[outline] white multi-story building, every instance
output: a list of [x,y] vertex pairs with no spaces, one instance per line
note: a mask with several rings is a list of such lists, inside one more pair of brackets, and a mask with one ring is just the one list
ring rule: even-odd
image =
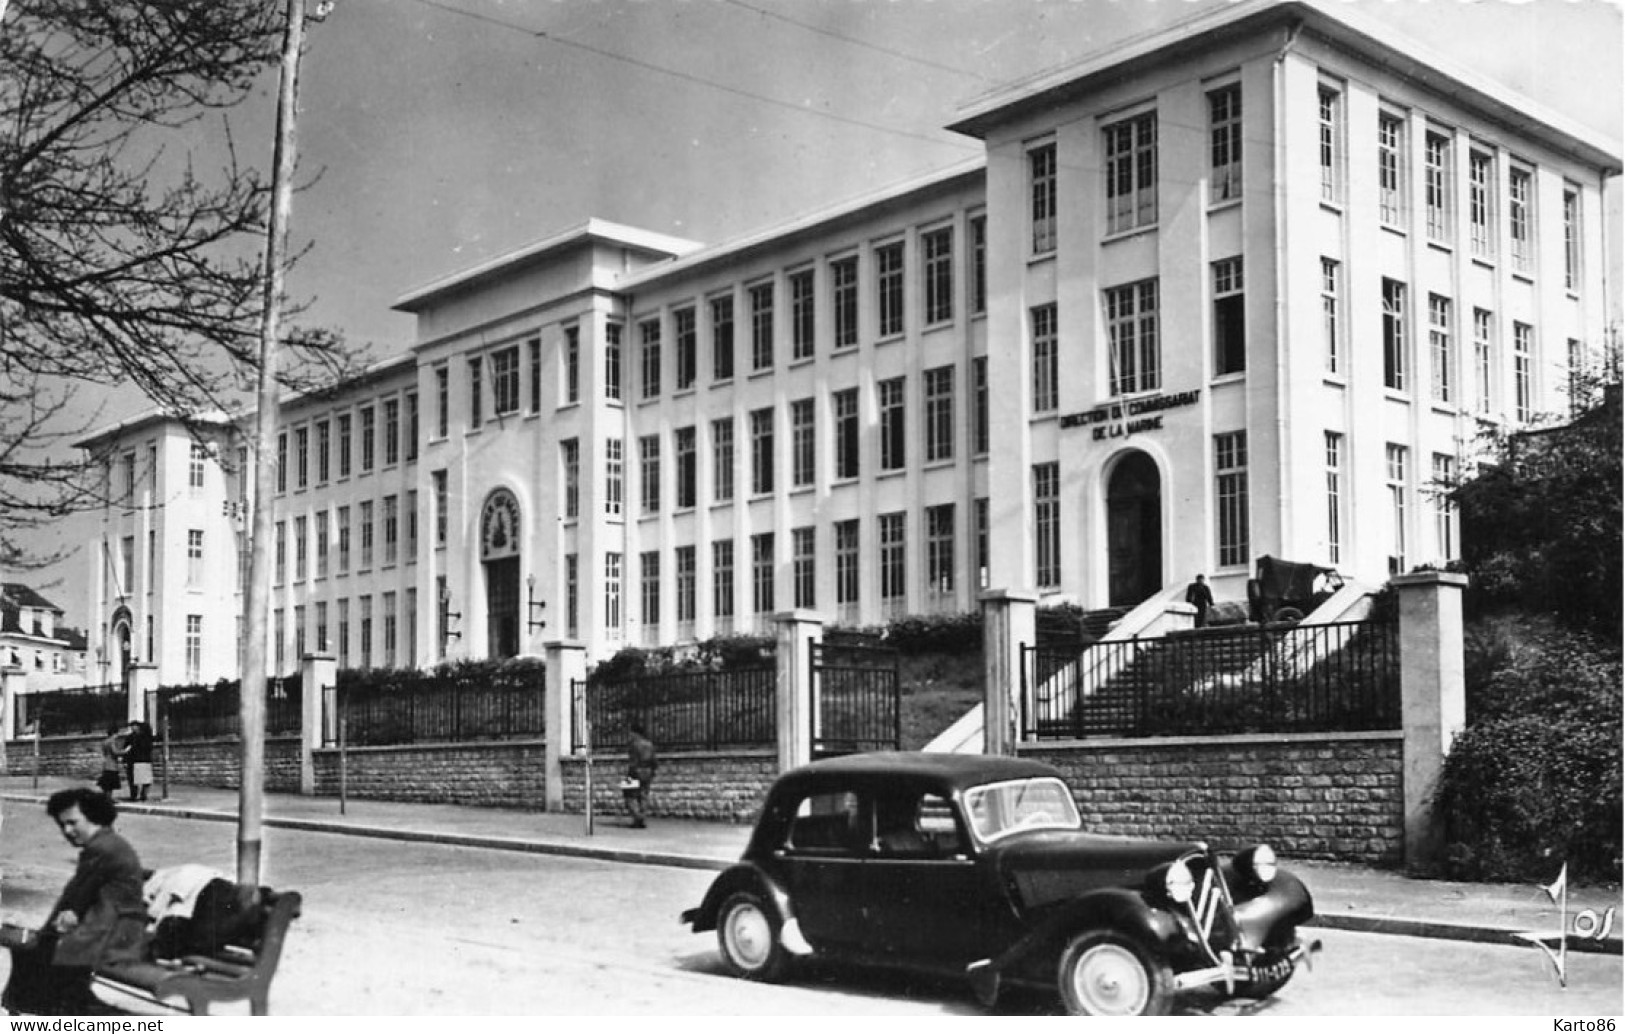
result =
[[[1369,28],[1342,6],[1246,3],[1215,8],[1204,20],[978,100],[953,128],[986,142],[985,160],[712,248],[598,221],[410,293],[396,305],[419,320],[412,351],[331,392],[287,401],[280,444],[272,664],[286,671],[304,649],[329,648],[345,666],[403,665],[533,652],[547,639],[581,639],[597,659],[625,644],[664,644],[762,628],[771,613],[805,607],[844,625],[971,608],[983,587],[1028,588],[1089,607],[1128,604],[1205,571],[1220,598],[1238,598],[1259,554],[1316,562],[1368,580],[1458,555],[1458,525],[1438,484],[1471,467],[1480,430],[1524,426],[1568,411],[1571,381],[1604,338],[1604,182],[1620,171],[1619,147],[1491,82]],[[158,458],[151,504],[109,509],[90,606],[106,634],[134,636],[168,682],[235,671],[238,526],[221,509],[242,497],[206,462],[205,501],[166,486],[208,449],[163,419],[116,427],[84,442],[140,495],[134,456]],[[200,584],[181,577],[183,563],[201,534]]]

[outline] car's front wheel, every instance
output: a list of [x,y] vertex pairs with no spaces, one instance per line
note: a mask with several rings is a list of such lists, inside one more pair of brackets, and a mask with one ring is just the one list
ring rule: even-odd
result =
[[753,980],[773,981],[782,977],[789,958],[780,938],[781,923],[777,915],[756,892],[742,891],[730,896],[724,903],[718,916],[717,935],[720,952],[727,966],[734,975]]
[[1170,968],[1135,941],[1110,931],[1090,931],[1075,936],[1068,942],[1059,959],[1057,982],[1063,1006],[1068,1014],[1104,1016],[1167,1015],[1173,999],[1173,980]]

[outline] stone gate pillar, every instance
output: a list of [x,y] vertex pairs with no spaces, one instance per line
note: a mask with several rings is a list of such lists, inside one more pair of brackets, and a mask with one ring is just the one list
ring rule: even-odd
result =
[[1462,591],[1468,583],[1464,575],[1446,572],[1419,572],[1391,578],[1397,598],[1403,744],[1403,796],[1405,812],[1405,864],[1411,871],[1431,869],[1442,845],[1443,832],[1432,813],[1432,799],[1447,753],[1465,723],[1465,687],[1462,609]]
[[1020,732],[1018,725],[1022,711],[1021,647],[1036,644],[1036,593],[1022,590],[999,589],[984,592],[978,597],[982,608],[984,647],[984,709],[983,752],[988,755],[1014,755]]
[[562,759],[574,750],[572,686],[586,679],[586,650],[582,643],[571,641],[551,641],[543,645],[546,666],[544,714],[545,725],[544,810],[562,812],[564,804],[564,784]]
[[300,794],[313,796],[316,792],[315,751],[323,746],[324,732],[327,726],[328,691],[336,686],[337,661],[334,655],[326,652],[305,654],[301,661]]
[[19,731],[17,723],[17,701],[27,683],[28,672],[25,668],[9,666],[0,668],[0,741],[15,739]]
[[[149,692],[159,689],[158,666],[152,663],[130,663],[128,671],[128,692],[126,721],[152,721],[147,714],[147,697]],[[154,729],[155,736],[158,730]]]
[[813,699],[812,657],[814,645],[822,642],[823,618],[819,615],[807,610],[793,610],[775,615],[777,679],[776,693],[778,764],[781,773],[811,761],[816,719],[816,703]]

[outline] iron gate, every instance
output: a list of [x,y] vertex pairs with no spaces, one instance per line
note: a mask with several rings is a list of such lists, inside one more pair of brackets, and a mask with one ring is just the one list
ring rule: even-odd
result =
[[812,643],[810,653],[812,752],[814,758],[871,751],[900,749],[901,740],[900,687],[898,653],[894,650],[871,645]]

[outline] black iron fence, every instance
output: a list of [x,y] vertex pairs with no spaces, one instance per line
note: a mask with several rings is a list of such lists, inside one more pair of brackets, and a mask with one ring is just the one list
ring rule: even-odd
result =
[[342,732],[344,743],[354,746],[442,743],[539,738],[545,734],[545,667],[531,666],[493,669],[486,667],[436,672],[393,671],[382,677],[377,673],[340,672],[336,685],[327,689],[324,745],[336,745]]
[[811,661],[813,708],[812,752],[819,756],[878,750],[897,750],[901,742],[901,702],[897,651],[881,647],[848,643],[826,643],[813,646]]
[[776,743],[776,669],[767,668],[737,670],[678,672],[600,683],[575,683],[572,688],[572,724],[575,749],[587,746],[590,722],[590,741],[595,751],[617,749],[627,741],[630,724],[638,722],[660,750],[709,750],[759,747]]
[[[241,683],[233,680],[207,685],[166,687],[148,691],[146,701],[148,721],[157,736],[167,736],[173,743],[240,736]],[[268,678],[265,687],[265,731],[267,735],[298,735],[302,724],[302,681],[299,675]]]
[[15,729],[18,735],[62,736],[83,735],[106,735],[110,727],[125,725],[128,712],[128,693],[121,684],[63,689],[21,694],[16,697]]
[[1349,622],[1328,624],[1209,629],[1157,638],[1099,642],[1078,651],[1059,652],[1023,647],[1022,730],[1027,739],[1387,730],[1400,728],[1400,685],[1396,626],[1391,622]]

